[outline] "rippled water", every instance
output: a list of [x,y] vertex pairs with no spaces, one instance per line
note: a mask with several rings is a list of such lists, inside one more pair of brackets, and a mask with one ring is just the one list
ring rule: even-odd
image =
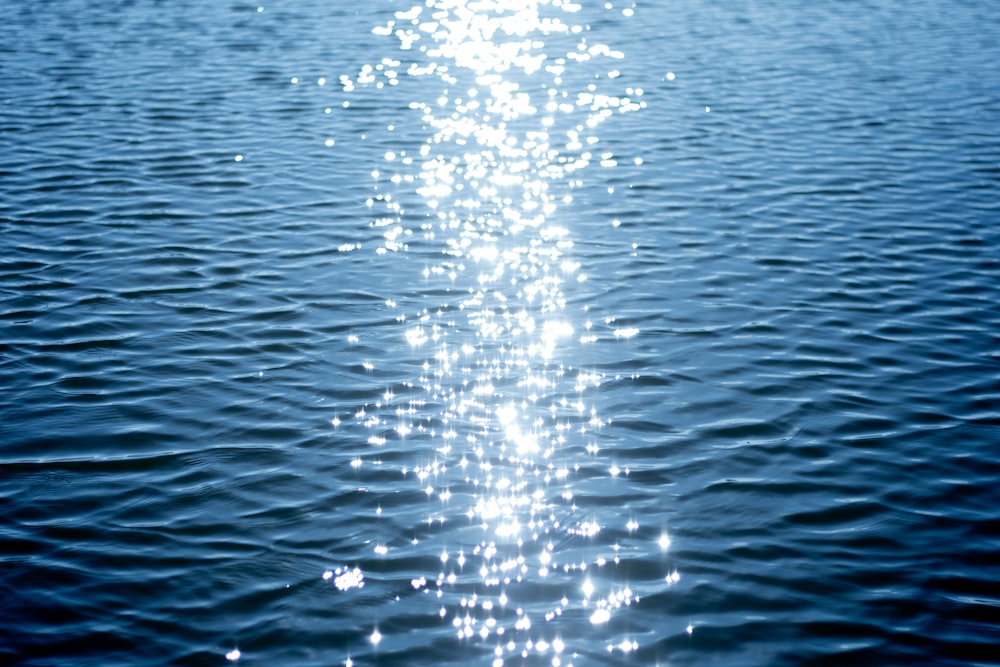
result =
[[0,662],[22,665],[252,664],[335,665],[999,664],[1000,453],[1000,134],[1000,10],[988,2],[654,2],[396,0],[368,3],[18,2],[7,10],[0,66]]

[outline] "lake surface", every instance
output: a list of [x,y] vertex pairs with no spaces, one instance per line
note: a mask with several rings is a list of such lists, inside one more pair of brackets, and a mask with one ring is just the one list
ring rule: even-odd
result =
[[0,66],[0,663],[16,665],[904,665],[1000,664],[1000,27],[1000,5],[991,2],[801,1],[379,0],[367,2],[14,1],[5,7]]

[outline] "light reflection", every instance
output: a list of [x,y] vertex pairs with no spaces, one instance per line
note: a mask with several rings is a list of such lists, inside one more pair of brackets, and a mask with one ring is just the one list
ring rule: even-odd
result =
[[[387,58],[338,79],[345,95],[365,86],[379,88],[419,80],[418,96],[407,105],[429,132],[419,147],[398,145],[382,151],[384,168],[372,170],[376,193],[366,202],[382,240],[378,254],[409,252],[415,242],[442,250],[422,271],[427,287],[455,295],[452,301],[415,313],[404,313],[392,299],[385,306],[396,313],[406,345],[427,355],[415,381],[404,387],[387,388],[379,402],[356,409],[354,425],[366,429],[368,447],[395,455],[429,437],[434,457],[401,463],[402,478],[432,501],[417,532],[433,536],[447,520],[460,522],[466,542],[439,547],[440,570],[410,578],[411,593],[432,594],[438,602],[427,610],[451,628],[460,642],[495,642],[494,664],[535,653],[547,654],[557,667],[571,635],[605,631],[591,628],[547,629],[567,612],[607,630],[614,615],[640,599],[631,588],[614,585],[614,571],[598,570],[599,579],[591,580],[588,568],[620,564],[622,545],[612,537],[602,545],[602,521],[578,508],[580,464],[567,456],[574,449],[598,455],[598,432],[612,421],[586,399],[606,378],[601,372],[566,367],[575,343],[588,346],[601,340],[590,321],[578,322],[567,310],[567,292],[587,279],[574,255],[574,235],[567,224],[587,167],[614,169],[628,157],[601,147],[599,126],[614,115],[644,108],[643,90],[626,86],[624,93],[606,90],[620,84],[625,54],[590,38],[588,25],[571,20],[585,7],[565,0],[425,0],[372,31],[399,40],[400,58]],[[531,583],[544,580],[577,592],[550,602],[520,606]],[[324,572],[341,590],[364,585],[361,570]],[[628,340],[640,333],[637,327],[617,324],[607,317],[604,339]],[[394,535],[379,535],[373,552],[389,562]],[[627,545],[628,555],[670,546],[665,534],[647,546]],[[628,652],[639,648],[632,638],[609,638],[608,646]],[[350,464],[360,476],[365,461],[381,467],[381,460],[355,455]],[[624,525],[629,540],[640,541],[640,525],[632,518]],[[408,213],[415,193],[426,210]],[[369,639],[374,646],[387,639],[375,628]],[[608,525],[621,526],[614,507]],[[370,375],[376,367],[366,359],[361,366]],[[660,583],[677,582],[676,570]],[[624,472],[611,463],[612,478]]]

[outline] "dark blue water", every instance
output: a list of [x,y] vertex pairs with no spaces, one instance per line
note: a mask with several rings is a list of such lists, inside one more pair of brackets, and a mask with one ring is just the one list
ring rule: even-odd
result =
[[1000,7],[988,2],[618,2],[387,0],[372,2],[14,1],[5,5],[0,62],[0,663],[16,665],[1000,665],[1000,47]]

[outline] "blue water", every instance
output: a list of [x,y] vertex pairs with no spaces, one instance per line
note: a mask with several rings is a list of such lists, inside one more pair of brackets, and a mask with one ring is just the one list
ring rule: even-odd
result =
[[980,665],[1000,663],[1000,194],[1000,7],[988,2],[700,2],[380,0],[372,3],[15,0],[4,8],[0,68],[0,663],[16,665]]

